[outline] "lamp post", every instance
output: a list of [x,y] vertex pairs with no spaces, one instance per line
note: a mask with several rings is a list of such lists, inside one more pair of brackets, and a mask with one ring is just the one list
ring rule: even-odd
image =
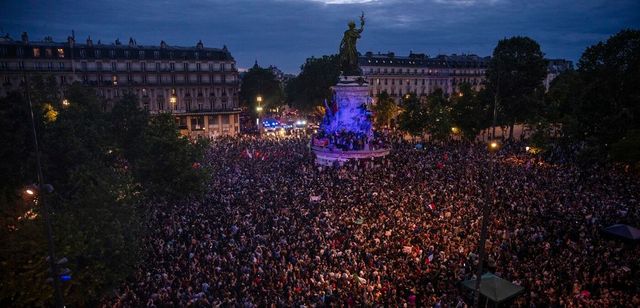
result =
[[262,96],[258,95],[256,98],[257,105],[256,110],[258,114],[258,121],[257,126],[259,133],[260,136],[262,136],[262,129],[261,116],[263,109],[262,104],[261,106],[262,100]]
[[495,153],[499,148],[499,143],[495,141],[491,141],[488,147],[490,153],[489,170],[489,182],[486,184],[489,192],[488,199],[490,200],[485,200],[482,206],[482,220],[479,245],[479,256],[476,277],[474,299],[474,307],[479,307],[479,302],[481,278],[483,270],[483,263],[486,255],[485,244],[488,230],[489,218],[491,209],[495,204],[494,170],[495,158]]
[[[43,214],[46,227],[47,239],[49,258],[49,262],[51,273],[54,292],[55,307],[64,307],[63,296],[60,287],[58,272],[58,264],[56,263],[55,250],[53,236],[53,231],[50,216],[50,208],[46,200],[46,192],[52,190],[50,185],[44,184],[43,174],[41,166],[41,160],[34,116],[32,103],[29,90],[28,78],[25,75],[27,101],[29,105],[33,138],[36,157],[36,163],[38,183],[38,187],[37,191],[41,203],[43,207]],[[34,195],[36,192],[34,189],[27,189],[25,192],[30,195]]]

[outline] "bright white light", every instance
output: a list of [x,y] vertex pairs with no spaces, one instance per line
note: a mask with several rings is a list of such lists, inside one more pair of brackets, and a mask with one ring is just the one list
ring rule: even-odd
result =
[[30,195],[34,195],[36,193],[31,189],[26,189],[25,192]]

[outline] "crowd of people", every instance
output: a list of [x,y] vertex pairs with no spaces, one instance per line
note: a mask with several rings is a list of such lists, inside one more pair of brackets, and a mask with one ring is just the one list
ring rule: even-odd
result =
[[342,131],[330,133],[320,131],[317,135],[314,136],[314,141],[319,140],[326,141],[326,146],[339,149],[343,151],[356,151],[365,150],[366,145],[374,139],[371,138],[364,133],[360,133],[351,131]]
[[[526,289],[507,304],[522,307],[640,307],[640,264],[636,261],[640,249],[637,245],[602,235],[602,228],[614,223],[640,224],[639,185],[637,178],[614,167],[579,168],[571,164],[554,164],[527,153],[520,144],[507,145],[495,154],[488,153],[484,145],[454,144],[443,146],[426,145],[422,151],[403,141],[393,141],[391,154],[387,158],[351,163],[336,168],[318,167],[305,139],[259,139],[244,137],[214,140],[206,164],[211,170],[210,191],[204,198],[154,205],[149,223],[152,232],[145,241],[148,256],[131,280],[122,285],[104,306],[148,306],[317,307],[321,306],[464,307],[470,304],[469,293],[459,283],[475,277],[482,205],[490,201],[491,209],[485,269]],[[267,160],[241,154],[258,150]],[[495,173],[493,186],[489,182],[489,169]]]

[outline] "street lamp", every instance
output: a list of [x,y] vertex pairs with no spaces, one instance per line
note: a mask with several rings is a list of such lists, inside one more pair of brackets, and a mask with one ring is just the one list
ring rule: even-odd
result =
[[491,209],[495,204],[494,170],[495,158],[495,154],[501,145],[496,141],[491,141],[488,146],[488,149],[490,153],[489,170],[489,180],[486,184],[489,192],[488,200],[485,200],[482,206],[482,220],[479,247],[479,256],[476,277],[474,300],[474,307],[479,307],[480,287],[484,261],[486,252],[485,249],[485,245],[488,229],[489,218]]
[[256,110],[258,114],[258,129],[260,136],[262,135],[262,131],[261,116],[263,110],[262,103],[262,96],[258,95],[256,98],[257,105]]
[[69,100],[67,99],[63,99],[62,103],[63,107],[68,107],[70,104]]
[[[58,265],[55,260],[55,249],[53,235],[53,230],[50,215],[50,208],[46,200],[46,193],[40,193],[39,198],[43,208],[43,214],[46,228],[48,252],[49,254],[49,263],[51,272],[54,295],[55,307],[64,307],[64,303],[63,294],[60,287],[60,283],[58,277]],[[41,192],[46,192],[54,190],[52,186],[44,183],[44,178],[41,166],[41,157],[40,153],[37,133],[36,129],[35,118],[33,110],[33,105],[29,91],[30,87],[28,83],[29,79],[25,76],[26,86],[26,94],[28,106],[29,106],[32,134],[36,159],[36,167],[38,183],[38,190],[30,189],[34,195],[36,191]]]

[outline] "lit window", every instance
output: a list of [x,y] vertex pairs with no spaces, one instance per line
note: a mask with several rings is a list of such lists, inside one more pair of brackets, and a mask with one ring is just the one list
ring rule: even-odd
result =
[[64,58],[64,50],[63,48],[59,48],[57,49],[58,57],[60,58]]
[[113,75],[112,78],[112,84],[115,86],[117,86],[118,82],[118,79],[116,75]]
[[40,49],[38,48],[33,48],[33,56],[36,58],[40,57]]

